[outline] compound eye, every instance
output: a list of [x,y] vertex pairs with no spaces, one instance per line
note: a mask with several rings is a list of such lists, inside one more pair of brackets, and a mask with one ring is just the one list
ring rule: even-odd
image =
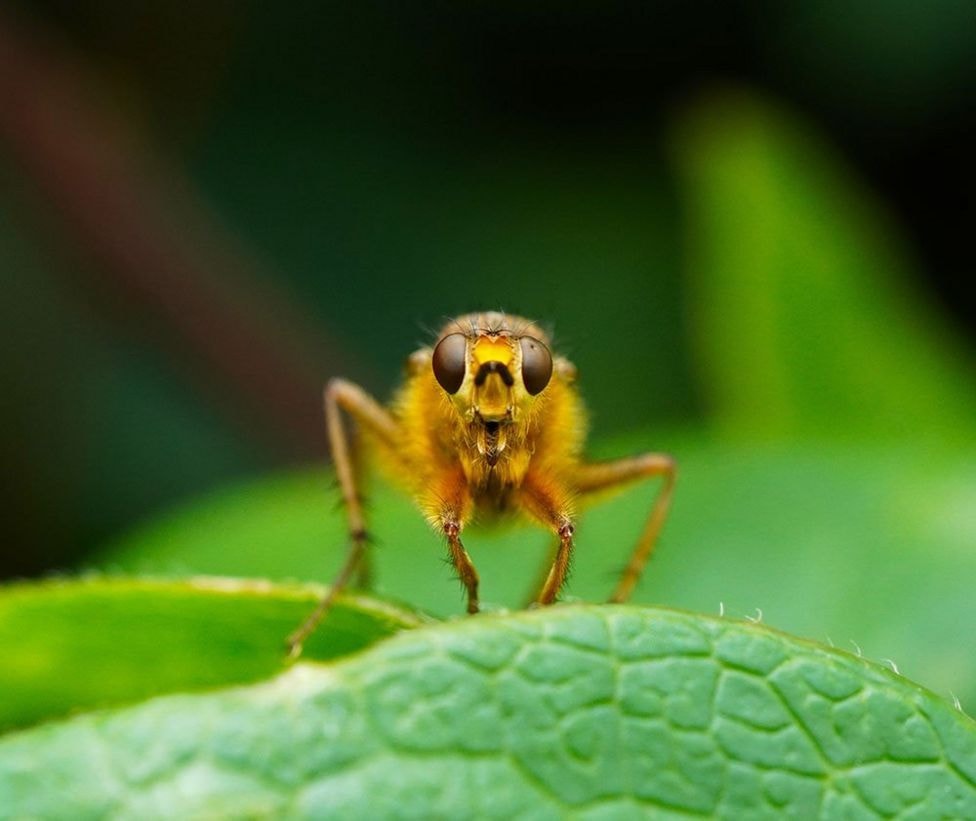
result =
[[541,342],[531,337],[521,337],[520,343],[522,358],[522,379],[528,393],[534,396],[543,391],[550,381],[553,369],[552,357],[547,347]]
[[465,376],[467,356],[467,339],[463,333],[453,333],[443,338],[434,349],[432,357],[432,368],[436,379],[443,389],[449,394],[455,394],[460,388]]

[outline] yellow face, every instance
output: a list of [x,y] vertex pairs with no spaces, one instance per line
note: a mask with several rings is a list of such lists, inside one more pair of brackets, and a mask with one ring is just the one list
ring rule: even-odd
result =
[[535,336],[504,326],[499,322],[482,329],[472,322],[470,328],[454,331],[443,336],[433,350],[432,365],[435,378],[451,399],[455,407],[465,420],[472,423],[481,423],[490,428],[517,421],[521,413],[545,390],[551,379],[553,367],[552,355],[544,342]]
[[478,417],[485,422],[500,422],[511,418],[514,412],[516,396],[515,381],[512,371],[515,358],[515,351],[510,338],[495,338],[483,336],[476,339],[471,347],[474,373],[473,388],[470,403]]

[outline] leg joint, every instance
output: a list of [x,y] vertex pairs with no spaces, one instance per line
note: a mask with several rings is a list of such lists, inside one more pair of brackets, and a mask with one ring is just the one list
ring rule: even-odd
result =
[[326,400],[335,399],[341,394],[347,390],[352,383],[342,378],[335,377],[328,380],[323,389],[323,395]]

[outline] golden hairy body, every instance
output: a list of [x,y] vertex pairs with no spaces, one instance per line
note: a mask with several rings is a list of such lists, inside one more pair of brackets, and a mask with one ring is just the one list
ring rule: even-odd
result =
[[294,654],[354,573],[367,578],[367,535],[348,438],[339,413],[342,409],[355,420],[375,462],[387,476],[412,496],[422,513],[446,541],[449,555],[468,593],[468,613],[479,611],[477,571],[461,541],[461,533],[474,518],[488,518],[503,513],[521,513],[552,531],[558,542],[536,600],[541,605],[552,604],[565,580],[572,551],[576,500],[591,493],[645,477],[661,476],[664,481],[630,561],[610,600],[623,602],[629,596],[651,552],[666,515],[673,489],[674,465],[672,458],[655,452],[608,462],[585,462],[581,456],[586,432],[586,414],[575,386],[576,368],[566,359],[552,354],[547,333],[528,320],[495,311],[464,315],[443,327],[433,345],[416,351],[408,360],[406,379],[386,409],[356,386],[343,380],[331,380],[325,391],[326,424],[337,475],[348,512],[352,545],[346,563],[318,608],[289,640]]
[[[394,398],[390,408],[402,431],[402,443],[390,449],[378,441],[376,450],[383,472],[410,492],[429,521],[437,525],[442,517],[444,500],[456,500],[456,515],[463,525],[471,519],[524,508],[520,492],[525,484],[545,483],[569,505],[568,488],[559,488],[554,478],[569,476],[580,459],[585,433],[585,412],[573,383],[576,371],[566,359],[554,358],[551,380],[543,392],[523,402],[515,390],[509,420],[500,422],[493,434],[482,413],[461,413],[435,378],[431,365],[432,348],[424,348],[411,356],[406,380]],[[548,338],[538,327],[519,319],[491,313],[465,316],[448,326],[466,328],[470,333],[497,328],[500,339],[511,340],[514,329],[548,345]],[[497,347],[489,355],[505,356]]]

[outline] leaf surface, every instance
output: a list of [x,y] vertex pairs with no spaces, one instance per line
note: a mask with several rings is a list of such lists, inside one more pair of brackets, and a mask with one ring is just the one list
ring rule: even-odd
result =
[[478,617],[404,633],[359,655],[328,666],[301,664],[268,683],[205,694],[161,697],[139,705],[43,726],[0,739],[0,793],[6,797],[3,812],[15,817],[55,817],[69,806],[76,817],[110,814],[121,818],[257,815],[312,817],[468,817],[613,818],[654,809],[664,818],[692,814],[749,818],[910,816],[973,817],[976,813],[976,724],[924,689],[863,660],[747,623],[634,607],[564,606],[537,612]]

